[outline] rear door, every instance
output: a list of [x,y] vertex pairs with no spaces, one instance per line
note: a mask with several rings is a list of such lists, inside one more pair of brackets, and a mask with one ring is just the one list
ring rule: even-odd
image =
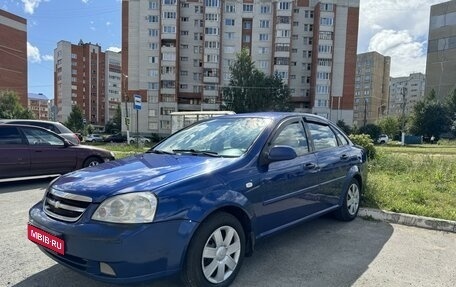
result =
[[353,164],[354,155],[353,155],[348,141],[343,134],[327,123],[315,121],[315,122],[309,121],[306,124],[310,133],[320,169],[320,192],[322,196],[322,200],[325,204],[327,208],[338,204],[341,195],[343,191],[343,186],[350,168]]
[[63,139],[62,139],[53,133],[42,129],[30,127],[21,127],[21,130],[29,144],[30,150],[31,165],[30,166],[32,172],[43,174],[49,174],[66,173],[75,169],[77,160],[77,150],[65,145]]
[[17,128],[9,125],[0,125],[0,178],[5,178],[27,176],[31,175],[30,172],[30,153],[28,145]]

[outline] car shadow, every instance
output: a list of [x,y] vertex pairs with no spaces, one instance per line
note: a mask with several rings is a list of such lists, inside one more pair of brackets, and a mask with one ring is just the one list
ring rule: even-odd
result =
[[[393,233],[393,227],[388,223],[364,220],[359,218],[347,223],[337,221],[328,217],[324,217],[313,221],[305,223],[274,236],[259,241],[252,257],[245,258],[244,263],[237,277],[231,286],[252,286],[351,286],[368,268],[371,263],[378,255]],[[49,268],[35,274],[15,285],[16,287],[37,286],[47,287],[56,286],[70,286],[105,287],[114,285],[99,282],[88,278],[63,266],[56,264]],[[178,279],[174,277],[152,283],[128,286],[171,287],[182,286]]]
[[19,192],[25,190],[36,189],[44,191],[49,183],[57,176],[51,176],[53,177],[25,178],[2,182],[0,182],[0,194],[15,192]]

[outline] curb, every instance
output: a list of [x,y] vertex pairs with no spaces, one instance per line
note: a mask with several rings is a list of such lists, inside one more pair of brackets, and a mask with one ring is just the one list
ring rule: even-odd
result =
[[371,208],[360,208],[358,214],[361,217],[367,219],[372,219],[386,222],[399,224],[429,229],[441,231],[450,232],[456,233],[456,221],[447,220],[428,217],[419,216],[401,213],[396,213],[388,211],[375,209]]

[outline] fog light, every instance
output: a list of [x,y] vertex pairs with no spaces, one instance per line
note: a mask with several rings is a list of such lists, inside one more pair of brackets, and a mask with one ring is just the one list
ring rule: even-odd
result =
[[116,276],[116,274],[112,268],[106,263],[102,262],[100,262],[100,272],[105,274],[107,275]]

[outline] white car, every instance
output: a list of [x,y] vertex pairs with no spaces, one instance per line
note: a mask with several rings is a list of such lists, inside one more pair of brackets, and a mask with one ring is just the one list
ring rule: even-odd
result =
[[85,141],[88,142],[103,142],[103,137],[99,134],[88,134],[90,135],[86,136]]
[[[142,144],[150,144],[151,140],[148,138],[140,136],[139,139],[139,143]],[[139,137],[130,137],[129,143],[132,144],[136,143],[136,142],[138,138]]]
[[381,144],[385,144],[388,143],[389,139],[389,137],[387,135],[383,134],[382,134],[378,137],[377,142],[377,143]]

